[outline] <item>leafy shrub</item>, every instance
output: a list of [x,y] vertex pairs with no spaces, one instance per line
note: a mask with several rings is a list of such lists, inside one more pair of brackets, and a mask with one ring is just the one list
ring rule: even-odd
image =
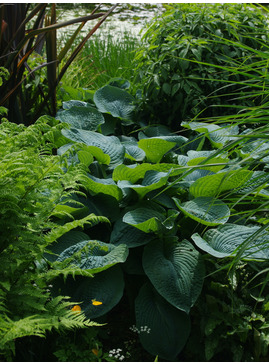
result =
[[[44,337],[48,331],[55,329],[61,331],[68,329],[81,328],[97,324],[86,319],[83,313],[76,314],[70,309],[73,305],[66,297],[51,295],[51,277],[60,276],[64,272],[56,269],[48,271],[44,268],[43,257],[47,245],[62,235],[73,227],[81,226],[85,223],[90,223],[93,217],[86,216],[83,221],[74,219],[68,224],[55,220],[56,210],[60,214],[62,198],[67,199],[70,193],[80,190],[84,172],[82,166],[68,167],[64,157],[53,155],[54,149],[60,146],[63,139],[60,130],[62,125],[48,117],[43,117],[35,124],[28,128],[5,121],[0,124],[0,233],[1,237],[0,250],[1,269],[0,280],[0,357],[10,360],[15,356],[18,339],[34,336]],[[74,274],[79,273],[70,268],[68,272]]]
[[[85,212],[98,212],[111,222],[84,229],[83,233],[74,229],[49,246],[50,251],[45,254],[48,266],[65,270],[70,266],[94,274],[93,278],[82,276],[74,279],[69,275],[65,281],[57,277],[53,283],[54,293],[71,296],[74,301],[81,302],[81,307],[87,317],[102,320],[123,298],[124,292],[128,292],[137,327],[149,327],[149,331],[139,331],[140,342],[149,353],[167,360],[174,360],[183,349],[191,332],[191,316],[204,284],[208,258],[220,266],[228,264],[231,269],[241,262],[254,261],[267,262],[269,258],[267,216],[259,206],[266,206],[268,202],[268,175],[267,169],[268,131],[267,125],[241,134],[237,125],[196,122],[182,123],[190,138],[172,134],[168,128],[138,125],[133,122],[135,99],[122,87],[122,81],[107,85],[96,91],[91,101],[70,100],[63,103],[63,109],[58,112],[56,118],[65,123],[69,124],[69,128],[62,128],[62,134],[69,141],[58,149],[59,156],[71,147],[75,148],[69,165],[83,164],[89,169],[83,185],[87,188],[87,197],[73,196],[84,208],[78,212],[81,218]],[[261,122],[260,111],[252,109],[252,120],[256,118]],[[73,207],[66,202],[66,209]]]
[[[192,118],[200,112],[202,117],[215,116],[234,113],[239,106],[252,106],[259,103],[260,99],[257,95],[253,95],[255,76],[254,63],[259,70],[261,58],[259,50],[266,50],[268,46],[268,30],[267,19],[258,8],[253,9],[247,4],[174,4],[163,16],[156,19],[149,27],[144,36],[145,43],[136,54],[137,65],[136,70],[137,78],[142,94],[139,105],[140,117],[147,122],[165,124],[177,131],[181,121]],[[252,73],[252,80],[244,74],[241,67],[251,66]]]

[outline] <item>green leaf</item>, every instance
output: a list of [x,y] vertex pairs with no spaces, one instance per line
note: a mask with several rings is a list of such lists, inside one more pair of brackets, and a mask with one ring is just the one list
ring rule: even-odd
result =
[[139,140],[138,145],[146,154],[146,156],[149,162],[154,163],[159,163],[165,154],[168,152],[177,145],[178,146],[180,146],[187,141],[187,138],[186,138],[182,136],[162,136],[160,137],[156,137],[141,139]]
[[140,230],[146,233],[157,232],[162,230],[163,229],[163,225],[162,224],[165,220],[165,216],[160,212],[156,210],[142,207],[128,212],[123,216],[123,222],[135,227]]
[[[145,283],[142,287],[135,301],[136,326],[140,331],[139,336],[141,342],[144,348],[151,354],[155,356],[157,355],[163,359],[171,361],[175,360],[177,356],[183,348],[189,336],[190,330],[190,318],[186,313],[177,309],[171,305],[161,296],[157,292],[149,283]],[[148,328],[149,332],[140,330],[144,327]]]
[[121,190],[111,178],[101,179],[88,174],[88,178],[84,180],[84,185],[91,194],[96,194],[101,193],[109,195],[117,199],[118,201],[122,199],[122,192]]
[[132,184],[128,181],[120,181],[119,180],[118,185],[121,189],[128,188],[135,190],[140,197],[141,199],[149,192],[157,189],[163,186],[167,183],[170,173],[159,172],[150,170],[151,171],[147,171],[141,185],[137,184]]
[[131,120],[132,113],[135,108],[134,103],[135,99],[127,92],[117,87],[106,85],[95,92],[94,97],[94,102],[100,112],[104,113],[108,113],[115,117],[117,117],[126,120]]
[[232,190],[236,190],[245,183],[251,178],[253,172],[247,170],[240,169],[236,170],[232,170],[227,172],[222,172],[215,174],[202,177],[196,180],[190,187],[190,193],[195,197],[200,197],[204,196],[205,197],[216,196],[220,194],[225,191]]
[[97,130],[99,126],[105,122],[103,115],[95,108],[91,106],[72,106],[72,107],[62,111],[57,114],[56,119],[60,120],[61,122],[65,122],[69,124],[73,128],[93,131]]
[[178,208],[186,215],[202,224],[209,226],[213,226],[226,223],[230,216],[230,211],[228,207],[225,203],[220,200],[210,197],[199,197],[195,199],[181,204],[177,198],[173,198]]
[[123,142],[122,144],[125,148],[125,157],[136,161],[143,161],[145,158],[145,153],[142,149],[138,147],[138,143],[135,141],[129,141],[127,142]]
[[200,258],[199,252],[194,249],[192,245],[186,240],[179,242],[171,238],[164,240],[155,240],[146,245],[143,256],[143,265],[145,272],[153,285],[160,295],[164,297],[169,303],[175,307],[188,313],[196,301],[201,292],[205,273],[203,261]]
[[245,243],[245,251],[243,252],[242,259],[269,259],[269,233],[263,230],[260,234],[253,236],[261,228],[256,226],[248,226],[232,224],[228,223],[215,229],[208,230],[203,236],[203,239],[197,232],[190,237],[200,249],[213,256],[219,258],[234,256],[237,250]]
[[109,244],[96,240],[85,240],[68,247],[63,250],[58,256],[56,262],[63,262],[68,258],[68,264],[84,269],[90,270],[91,273],[96,273],[105,270],[118,263],[121,263],[126,261],[128,254],[128,247],[124,244],[118,245],[117,247],[111,244]]
[[146,163],[141,164],[137,164],[127,165],[122,164],[118,166],[114,169],[112,177],[114,181],[124,180],[128,181],[133,184],[144,177],[147,171],[170,172],[169,176],[175,176],[184,172],[179,170],[179,166],[177,164],[163,163],[154,164]]
[[141,230],[126,223],[121,220],[117,220],[113,228],[110,239],[110,243],[116,245],[122,244],[126,244],[129,248],[131,248],[144,245],[146,244],[155,237],[153,234],[153,236],[144,232]]
[[223,145],[231,140],[234,140],[238,137],[234,136],[237,135],[239,131],[238,126],[228,125],[230,126],[220,126],[215,124],[211,124],[202,122],[182,122],[181,125],[182,126],[200,133],[205,133],[206,136],[210,141],[214,147],[219,148],[223,147]]
[[[71,297],[70,301],[78,302],[86,316],[91,319],[105,315],[108,312],[119,302],[123,294],[124,282],[122,271],[120,267],[116,265],[116,266],[110,268],[97,274],[93,278],[83,277],[76,277],[76,280],[68,276],[65,283],[61,279],[57,279],[53,284],[53,292],[57,294],[62,294]],[[97,306],[92,304],[92,300],[96,300],[103,303]]]
[[83,143],[89,146],[94,146],[100,148],[105,154],[109,155],[110,159],[110,165],[115,166],[123,163],[125,153],[125,149],[121,144],[118,138],[114,136],[105,136],[101,134],[96,132],[83,130],[79,129],[63,129],[62,134],[67,138],[75,142]]

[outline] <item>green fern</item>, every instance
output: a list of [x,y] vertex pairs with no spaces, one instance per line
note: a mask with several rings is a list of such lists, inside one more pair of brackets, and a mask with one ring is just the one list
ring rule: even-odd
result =
[[28,336],[45,336],[47,331],[56,330],[65,330],[90,326],[97,324],[86,319],[83,314],[75,314],[69,309],[73,305],[63,297],[52,297],[49,285],[50,280],[62,275],[82,275],[93,276],[90,273],[71,266],[67,267],[61,267],[51,266],[48,271],[47,265],[42,266],[42,258],[47,246],[68,231],[77,227],[82,227],[86,224],[94,225],[100,222],[108,222],[107,218],[92,214],[77,221],[70,215],[73,220],[60,225],[55,214],[55,210],[60,210],[64,199],[71,201],[74,194],[83,194],[83,181],[86,176],[86,171],[83,165],[68,165],[67,155],[58,156],[53,154],[54,150],[66,142],[61,133],[61,128],[65,125],[46,115],[29,127],[18,125],[5,121],[0,124],[0,257],[1,264],[0,281],[0,353],[6,360],[12,360],[15,354],[16,344],[16,339]]

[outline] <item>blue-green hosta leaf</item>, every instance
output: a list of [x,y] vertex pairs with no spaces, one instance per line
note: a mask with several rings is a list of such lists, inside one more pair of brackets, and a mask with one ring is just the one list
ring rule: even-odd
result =
[[47,247],[48,252],[44,254],[45,258],[52,262],[56,261],[58,257],[63,251],[71,246],[72,246],[86,240],[90,240],[89,236],[81,231],[71,230],[62,236],[55,242],[54,242]]
[[125,148],[125,157],[136,161],[143,161],[145,158],[145,153],[142,149],[138,147],[138,145],[136,141],[127,141],[122,143],[122,144]]
[[95,92],[94,97],[94,102],[100,112],[105,113],[109,113],[113,116],[126,120],[131,120],[132,113],[135,107],[134,103],[135,99],[127,92],[117,87],[106,85]]
[[148,208],[141,207],[134,210],[132,210],[126,213],[123,217],[123,222],[135,227],[140,230],[146,233],[157,232],[162,230],[163,228],[163,224],[161,224],[165,221],[165,217],[164,214],[156,210]]
[[187,141],[187,138],[186,138],[182,136],[163,136],[159,137],[153,137],[139,140],[138,145],[146,154],[146,156],[149,162],[154,163],[159,163],[165,154],[168,152],[177,145],[178,146],[180,146]]
[[118,263],[122,263],[126,261],[128,254],[128,250],[127,245],[123,244],[116,246],[109,244],[96,240],[86,240],[70,246],[61,252],[57,257],[56,262],[63,262],[68,258],[68,263],[81,269],[86,269],[91,271],[91,273],[96,273],[105,270]]
[[[97,274],[93,278],[83,277],[79,277],[77,276],[75,280],[71,277],[67,277],[66,282],[58,279],[53,285],[53,288],[57,295],[71,296],[70,302],[78,302],[86,316],[91,319],[99,317],[104,315],[112,309],[120,300],[122,298],[124,286],[124,281],[122,271],[120,267],[117,265]],[[94,305],[92,300],[95,300],[103,304],[98,305]]]
[[64,101],[62,105],[63,109],[66,110],[70,109],[71,107],[76,106],[85,107],[89,106],[93,107],[92,106],[91,104],[84,101],[76,100],[67,100],[69,101]]
[[164,297],[169,303],[179,309],[189,313],[190,309],[196,301],[202,289],[203,281],[205,272],[203,262],[200,258],[199,252],[194,249],[191,243],[185,240],[181,242],[168,238],[165,240],[156,240],[148,243],[144,249],[143,260],[143,265],[145,272],[153,285],[160,295]]
[[62,134],[67,138],[75,142],[83,143],[89,146],[94,146],[100,148],[105,154],[109,155],[110,159],[110,165],[113,166],[123,163],[125,152],[124,148],[117,137],[113,136],[105,136],[101,134],[96,132],[78,129],[63,129]]
[[242,157],[244,158],[248,156],[249,156],[254,159],[264,160],[264,159],[268,158],[269,144],[269,142],[267,142],[263,139],[259,138],[261,139],[258,139],[250,140],[250,142],[246,142],[239,152]]
[[232,140],[236,139],[235,135],[237,135],[239,131],[238,126],[220,126],[216,124],[212,124],[201,122],[182,122],[181,125],[189,129],[194,130],[201,133],[205,133],[205,134],[208,138],[214,147],[219,148],[223,147],[224,144],[231,140]]
[[117,199],[117,200],[121,200],[122,198],[122,193],[121,189],[117,186],[113,179],[109,178],[103,179],[98,178],[88,174],[88,178],[84,180],[84,185],[90,193],[95,194],[101,193],[109,195]]
[[238,191],[238,193],[243,194],[251,193],[252,194],[259,195],[268,196],[268,191],[263,188],[268,187],[269,178],[269,174],[267,172],[259,171],[254,171],[251,177]]
[[[177,309],[171,305],[161,296],[157,292],[149,283],[142,286],[135,302],[136,326],[140,331],[139,337],[142,344],[145,349],[154,356],[158,356],[165,360],[173,361],[183,348],[189,336],[190,330],[190,318],[186,313]],[[141,331],[142,327],[147,327],[149,330]]]
[[236,190],[245,183],[246,183],[251,176],[253,172],[248,170],[238,169],[239,170],[234,170],[226,172],[221,172],[216,174],[210,175],[200,178],[193,183],[190,187],[190,192],[195,198],[205,196],[212,197],[216,196],[222,192],[230,190]]
[[246,248],[242,256],[243,259],[269,259],[269,232],[263,231],[255,237],[254,235],[261,227],[253,226],[251,227],[242,225],[230,224],[229,223],[214,229],[209,230],[203,235],[203,239],[198,233],[192,234],[192,239],[200,249],[213,256],[218,258],[222,258],[235,255],[236,254],[235,250],[241,247],[243,243],[247,243]]
[[141,246],[146,244],[156,236],[154,235],[148,234],[126,223],[119,219],[114,225],[113,230],[111,234],[110,241],[110,243],[114,245],[125,244],[130,248]]
[[199,197],[195,199],[181,204],[177,198],[173,198],[178,208],[186,215],[196,221],[202,224],[209,226],[213,226],[226,223],[229,219],[230,213],[229,207],[222,201],[211,197]]
[[69,124],[73,128],[93,131],[97,130],[99,126],[105,122],[103,115],[95,108],[91,106],[72,106],[71,108],[62,111],[58,114],[56,118],[60,120],[61,122],[65,122]]
[[154,171],[150,170],[151,171],[147,171],[141,185],[137,184],[133,184],[128,181],[120,181],[119,180],[118,185],[121,189],[130,188],[136,191],[138,195],[142,198],[149,192],[157,189],[165,185],[167,182],[170,175],[170,172],[167,173]]
[[[226,157],[222,155],[213,157],[210,158],[211,155],[215,154],[214,150],[210,151],[191,151],[187,152],[189,159],[187,163],[187,165],[191,166],[195,166],[200,164],[201,163],[202,163],[201,168],[215,172],[217,172],[224,168],[229,161],[230,160]],[[209,159],[205,162],[203,162],[207,159]]]
[[179,166],[177,164],[167,163],[159,163],[155,164],[145,163],[138,164],[126,165],[122,164],[116,167],[113,172],[112,176],[113,180],[118,181],[123,180],[128,181],[133,184],[140,179],[144,178],[147,171],[170,172],[169,176],[175,176],[184,172],[179,170]]

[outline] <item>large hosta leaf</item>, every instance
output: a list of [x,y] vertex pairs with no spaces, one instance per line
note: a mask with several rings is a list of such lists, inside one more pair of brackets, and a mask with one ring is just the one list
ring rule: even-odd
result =
[[119,200],[122,198],[122,192],[121,190],[115,183],[112,178],[101,179],[88,174],[88,178],[84,180],[84,185],[88,190],[90,193],[95,194],[101,193],[109,195]]
[[[67,277],[65,284],[61,279],[57,279],[53,284],[53,292],[58,295],[71,296],[70,301],[79,303],[86,316],[91,319],[102,316],[111,310],[120,300],[123,294],[124,282],[122,271],[119,266],[115,266],[97,274],[93,278],[83,277],[76,277],[75,281],[72,277]],[[99,305],[94,305],[92,300],[96,300],[102,304]]]
[[136,164],[128,165],[121,164],[114,169],[112,177],[115,181],[124,180],[128,181],[133,184],[140,179],[144,178],[147,171],[168,172],[170,176],[175,176],[184,173],[179,168],[178,164],[166,163],[159,163],[155,164],[145,163],[140,164]]
[[56,118],[63,122],[67,123],[73,128],[93,131],[97,130],[99,126],[105,122],[103,115],[95,108],[87,105],[88,106],[73,106],[66,110],[64,110],[57,114]]
[[248,170],[238,169],[239,170],[234,170],[226,172],[221,172],[216,174],[210,175],[200,178],[193,183],[190,187],[190,192],[194,197],[211,196],[213,197],[219,195],[221,192],[231,190],[236,190],[245,183],[251,176],[253,172]]
[[112,116],[121,118],[126,120],[130,119],[133,111],[135,107],[134,104],[135,99],[127,92],[117,87],[106,85],[95,92],[94,96],[94,100],[95,104],[100,112],[105,113],[110,113]]
[[140,230],[146,233],[157,232],[162,230],[163,226],[163,224],[161,224],[165,221],[165,217],[164,214],[160,212],[153,209],[141,207],[126,213],[123,218],[123,222],[135,227]]
[[[135,301],[136,327],[141,330],[139,335],[141,343],[148,352],[165,360],[174,360],[183,348],[188,338],[190,331],[190,318],[186,313],[177,309],[171,305],[162,297],[155,290],[149,283],[145,283],[140,290],[139,294]],[[141,331],[142,327],[147,327],[149,330]]]
[[130,188],[136,191],[138,195],[142,198],[149,192],[157,189],[165,185],[166,185],[167,182],[170,175],[170,172],[166,173],[162,172],[152,171],[150,170],[145,173],[145,176],[141,184],[133,184],[128,181],[120,181],[119,180],[118,185],[121,189]]
[[177,198],[173,198],[178,208],[186,215],[202,224],[209,226],[213,226],[226,223],[229,219],[230,213],[229,207],[222,201],[211,197],[198,197],[196,199],[182,203]]
[[125,244],[130,248],[131,248],[144,245],[154,238],[156,236],[149,234],[148,234],[126,223],[125,223],[121,220],[117,220],[115,224],[114,225],[113,230],[111,234],[110,241],[113,245]]
[[238,138],[234,135],[237,135],[239,131],[238,126],[228,125],[230,126],[220,126],[215,124],[211,124],[202,122],[182,122],[181,125],[192,130],[194,130],[201,133],[205,133],[205,134],[208,138],[214,147],[219,148],[223,147],[224,144],[231,140]]
[[208,230],[203,236],[203,239],[198,233],[192,234],[192,239],[198,247],[207,253],[215,257],[221,258],[235,255],[238,249],[242,247],[244,250],[242,258],[247,259],[269,259],[269,233],[265,231],[258,232],[260,228],[256,226],[248,226],[232,224],[226,224],[215,229]]
[[180,242],[168,237],[166,240],[155,240],[146,245],[143,256],[143,266],[145,271],[151,282],[158,292],[161,295],[173,306],[188,313],[200,294],[202,288],[204,276],[204,265],[199,254],[187,240]]
[[126,142],[122,142],[122,144],[125,148],[125,157],[132,160],[137,161],[143,161],[145,157],[145,153],[142,149],[138,147],[138,143],[135,141],[124,141]]
[[110,155],[110,165],[114,166],[123,163],[125,152],[124,148],[117,137],[113,136],[105,136],[101,134],[96,132],[79,129],[63,129],[62,134],[67,138],[75,142],[83,143],[89,146],[95,146],[99,148],[106,154]]
[[146,154],[146,156],[149,162],[154,163],[159,163],[164,155],[177,145],[178,146],[180,146],[187,141],[187,138],[186,138],[182,136],[163,136],[159,137],[154,137],[142,139],[139,140],[138,145]]

